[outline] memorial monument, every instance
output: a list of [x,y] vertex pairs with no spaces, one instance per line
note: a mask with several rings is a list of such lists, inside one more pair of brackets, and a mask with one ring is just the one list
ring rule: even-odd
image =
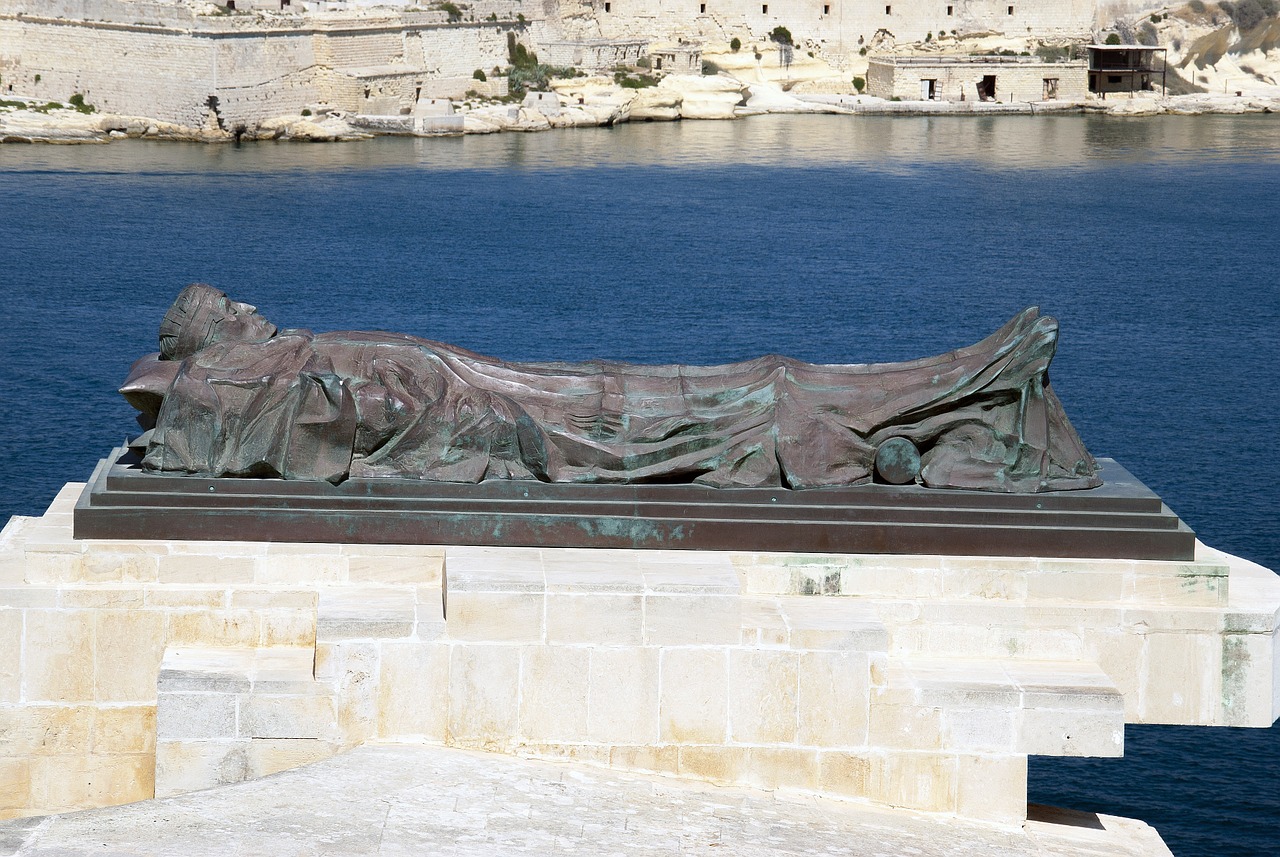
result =
[[[973,835],[1034,846],[1025,786],[1029,755],[1120,756],[1126,722],[1269,727],[1280,715],[1280,580],[1267,569],[1207,547],[1152,493],[1114,462],[1088,455],[1047,382],[1057,325],[1029,309],[980,344],[909,364],[817,366],[775,356],[715,368],[611,363],[508,363],[409,335],[282,330],[211,286],[185,289],[162,323],[159,353],[138,360],[121,390],[139,411],[145,432],[101,462],[88,484],[69,484],[41,518],[14,518],[0,535],[0,647],[0,723],[10,723],[0,761],[0,817],[32,815],[173,795],[281,772],[365,744],[433,745],[443,770],[450,748],[475,749],[941,814]],[[1052,852],[1161,854],[1158,836],[1138,823],[1127,845],[1106,823]]]

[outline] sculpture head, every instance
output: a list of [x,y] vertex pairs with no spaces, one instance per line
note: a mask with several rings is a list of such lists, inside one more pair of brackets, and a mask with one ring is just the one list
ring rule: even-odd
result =
[[161,360],[180,360],[214,343],[223,341],[265,342],[276,334],[277,327],[257,312],[255,306],[230,300],[225,293],[209,285],[194,283],[185,287],[166,313],[160,326],[159,337]]

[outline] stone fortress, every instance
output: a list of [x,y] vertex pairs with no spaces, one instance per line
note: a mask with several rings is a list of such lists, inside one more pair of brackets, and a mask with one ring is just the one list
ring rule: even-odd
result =
[[[131,0],[0,0],[0,96],[66,102],[74,93],[102,113],[144,117],[193,128],[230,129],[284,115],[325,115],[330,111],[391,116],[415,113],[434,99],[491,98],[507,95],[505,74],[516,44],[539,56],[544,63],[606,73],[620,65],[659,74],[720,69],[744,79],[783,80],[788,89],[850,93],[854,75],[866,75],[868,57],[916,50],[961,52],[991,44],[1081,44],[1094,39],[1115,19],[1151,7],[1152,3],[1085,0],[876,0],[774,0],[758,2],[741,0],[480,0],[470,3],[342,2]],[[1042,76],[1019,88],[1026,100],[1039,100]],[[771,41],[768,35],[781,26],[790,34],[791,45]],[[1080,94],[1064,83],[1063,98]]]

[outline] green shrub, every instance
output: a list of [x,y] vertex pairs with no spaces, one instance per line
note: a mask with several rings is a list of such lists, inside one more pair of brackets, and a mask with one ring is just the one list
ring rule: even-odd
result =
[[436,4],[437,10],[447,13],[449,23],[453,23],[461,21],[462,17],[462,13],[458,6],[448,0]]
[[1206,10],[1205,3],[1200,0],[1189,0],[1188,5],[1191,11],[1198,14],[1203,14]]
[[933,38],[933,34],[931,31],[926,34],[924,41],[925,43],[931,42]]
[[738,37],[734,37],[730,42],[730,47],[731,51],[736,53],[741,49],[742,43]]
[[308,108],[302,108],[300,115],[304,117],[308,117],[312,115],[312,111]]
[[1238,2],[1223,2],[1219,5],[1229,16],[1238,29],[1243,32],[1257,27],[1267,16],[1258,0],[1238,0]]
[[1114,33],[1110,33],[1107,37],[1104,44],[1109,45],[1118,45],[1122,44],[1121,40],[1118,34]]
[[636,61],[635,65],[639,68],[644,68],[646,69],[651,68],[652,64],[648,56],[641,56]]
[[42,75],[38,73],[34,75],[34,82],[38,84],[39,83],[40,83],[42,79]]
[[1138,30],[1137,40],[1140,44],[1154,46],[1158,44],[1158,36],[1154,27],[1149,23],[1144,22]]
[[614,77],[615,83],[624,88],[634,89],[638,89],[656,86],[659,80],[656,77],[642,73],[634,76],[629,75],[625,72],[620,71],[615,73]]
[[866,82],[864,78],[859,76],[860,77],[854,77],[852,81],[853,85],[858,93],[862,93],[866,86]]
[[483,69],[475,69],[472,76],[475,80],[483,82],[487,81],[487,76]]
[[526,20],[524,15],[522,13],[518,13],[516,17],[517,17],[518,22],[523,24]]
[[860,48],[859,53],[860,56],[866,56],[867,54],[867,49],[864,45],[864,47]]
[[91,105],[85,103],[83,94],[78,93],[74,93],[69,100],[70,105],[76,110],[84,114],[91,114],[95,112],[95,108]]
[[781,45],[793,45],[792,35],[786,27],[779,25],[772,30],[769,34],[769,39],[774,42]]
[[534,91],[545,91],[548,87],[549,80],[553,78],[563,78],[579,76],[579,72],[571,67],[558,67],[534,63],[534,65],[525,67],[513,67],[508,71],[509,95],[514,99],[522,97],[525,92]]

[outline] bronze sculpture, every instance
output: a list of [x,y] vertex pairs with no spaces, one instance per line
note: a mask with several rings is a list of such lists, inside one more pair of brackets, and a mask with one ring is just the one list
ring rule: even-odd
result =
[[236,303],[211,286],[194,284],[184,289],[161,323],[160,352],[137,360],[121,391],[150,427],[142,467],[155,472],[316,480],[393,476],[452,482],[529,478],[549,482],[690,482],[721,487],[817,488],[882,481],[1019,493],[1097,487],[1097,465],[1079,439],[1049,385],[1047,371],[1057,343],[1057,322],[1028,308],[981,343],[932,358],[893,364],[816,365],[774,355],[722,366],[640,365],[601,361],[513,363],[399,333],[280,331],[248,305]]

